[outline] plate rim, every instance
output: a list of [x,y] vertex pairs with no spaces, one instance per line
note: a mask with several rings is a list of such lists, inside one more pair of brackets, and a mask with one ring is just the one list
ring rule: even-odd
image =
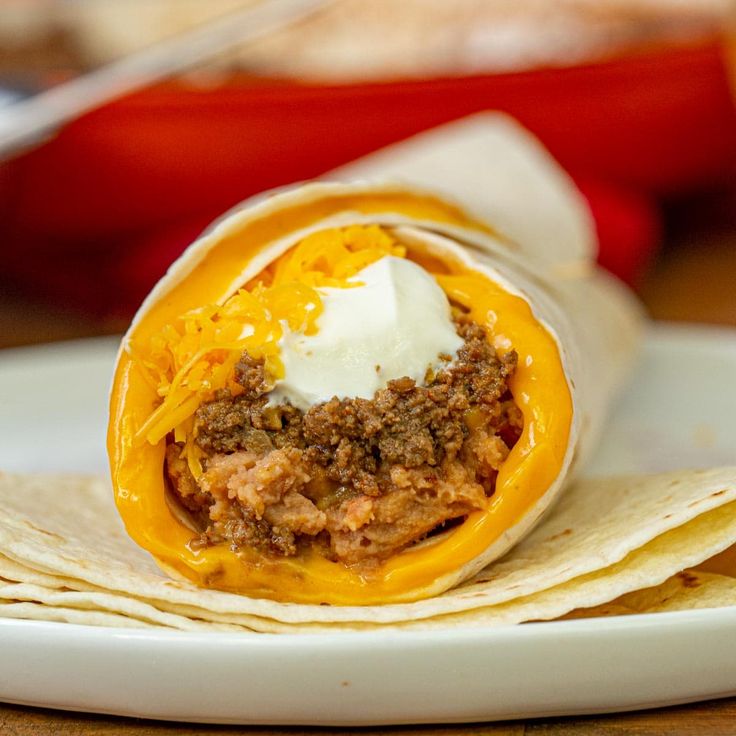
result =
[[[645,332],[642,342],[644,346],[650,339],[702,339],[707,341],[724,338],[734,340],[736,346],[736,325],[687,321],[649,319],[645,319]],[[119,345],[126,333],[116,333],[107,335],[98,335],[25,345],[7,347],[0,349],[0,355],[14,360],[32,357],[43,352],[74,351],[84,351],[89,348],[111,345]]]
[[642,632],[651,627],[656,627],[657,633],[686,626],[714,626],[736,624],[736,606],[720,607],[596,617],[568,620],[550,620],[488,626],[458,626],[425,630],[375,629],[357,631],[307,632],[287,632],[279,633],[248,631],[183,631],[164,627],[152,628],[117,627],[0,617],[0,636],[19,629],[33,628],[45,634],[74,631],[87,636],[158,641],[170,640],[193,644],[202,641],[208,644],[214,638],[225,644],[238,646],[255,641],[290,644],[306,641],[312,644],[338,645],[342,648],[347,645],[375,644],[377,634],[388,640],[398,639],[422,644],[429,640],[442,639],[443,645],[455,639],[459,641],[482,639],[486,645],[497,639],[530,639],[549,636],[554,632],[568,635],[598,633],[617,633],[623,630]]

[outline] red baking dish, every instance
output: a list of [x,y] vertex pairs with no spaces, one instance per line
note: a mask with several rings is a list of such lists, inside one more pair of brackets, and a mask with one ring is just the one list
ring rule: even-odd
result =
[[736,171],[736,114],[729,88],[723,42],[715,39],[696,46],[665,48],[592,65],[509,74],[341,86],[322,86],[238,78],[217,89],[199,89],[173,82],[125,98],[74,121],[48,143],[5,165],[0,175],[5,275],[41,294],[105,314],[126,315],[192,237],[212,218],[254,192],[313,176],[417,132],[486,108],[508,111],[534,132],[578,181],[589,198],[600,230],[602,262],[628,281],[635,279],[655,246],[659,232],[655,200],[726,180]]

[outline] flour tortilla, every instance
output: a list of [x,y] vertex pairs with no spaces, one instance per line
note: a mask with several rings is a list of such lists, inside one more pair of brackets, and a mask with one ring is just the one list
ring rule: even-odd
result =
[[51,606],[29,602],[16,602],[0,601],[0,618],[58,622],[91,626],[101,626],[117,628],[156,629],[155,625],[136,619],[121,615],[94,610],[93,611]]
[[382,178],[405,182],[411,185],[434,189],[459,202],[476,217],[492,224],[508,240],[514,243],[526,261],[537,260],[560,275],[584,269],[597,249],[595,222],[584,198],[570,177],[549,154],[539,141],[510,116],[500,112],[484,111],[421,133],[380,150],[325,174],[322,178],[329,181],[350,181]]
[[240,626],[200,621],[193,617],[184,616],[161,610],[145,602],[130,596],[99,591],[61,589],[36,585],[28,583],[0,580],[0,603],[21,602],[40,604],[46,608],[67,610],[74,609],[80,611],[80,621],[83,612],[96,613],[102,612],[125,617],[133,621],[185,631],[202,631],[207,630],[234,631],[243,630]]
[[607,604],[573,611],[561,618],[568,620],[573,619],[701,609],[709,609],[736,606],[736,577],[706,572],[696,569],[689,569],[678,573],[660,585],[626,594]]
[[[489,566],[467,584],[436,598],[409,604],[366,607],[329,607],[278,603],[209,590],[165,578],[148,556],[129,540],[116,513],[105,481],[95,478],[0,475],[0,576],[10,583],[36,586],[57,594],[46,598],[49,607],[72,608],[69,604],[121,615],[126,611],[133,620],[170,626],[172,621],[156,620],[150,608],[196,621],[234,625],[258,631],[332,631],[382,627],[421,628],[498,625],[559,617],[573,610],[607,603],[626,593],[658,585],[681,570],[694,566],[736,543],[736,467],[650,476],[583,480],[575,484],[538,528],[505,558]],[[58,596],[67,591],[86,593],[86,597]]]
[[635,591],[618,599],[623,605],[641,613],[728,607],[736,605],[736,578],[694,570],[687,570],[679,573],[666,581],[662,585],[640,591]]

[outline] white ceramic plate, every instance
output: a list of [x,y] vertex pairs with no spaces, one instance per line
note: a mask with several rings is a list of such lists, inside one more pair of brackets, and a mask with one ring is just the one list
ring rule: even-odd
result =
[[[736,608],[526,625],[486,630],[318,635],[245,635],[134,631],[0,619],[0,700],[51,707],[178,720],[248,724],[361,725],[473,721],[633,709],[736,694]],[[662,470],[736,463],[736,330],[661,326],[651,329],[633,384],[619,401],[589,473],[606,474]],[[113,340],[96,340],[0,353],[0,469],[24,471],[105,471],[104,438],[108,382],[116,345]]]

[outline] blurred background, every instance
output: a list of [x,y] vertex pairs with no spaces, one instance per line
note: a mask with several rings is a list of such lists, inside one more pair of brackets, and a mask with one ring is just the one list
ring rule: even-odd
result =
[[[175,257],[217,215],[254,192],[321,174],[354,158],[425,129],[483,109],[507,110],[538,136],[574,178],[590,203],[598,227],[601,263],[638,290],[653,317],[736,325],[736,111],[733,94],[736,77],[736,0],[335,0],[321,3],[260,0],[0,0],[0,347],[5,347],[124,331],[138,303]],[[274,17],[252,16],[266,7]]]

